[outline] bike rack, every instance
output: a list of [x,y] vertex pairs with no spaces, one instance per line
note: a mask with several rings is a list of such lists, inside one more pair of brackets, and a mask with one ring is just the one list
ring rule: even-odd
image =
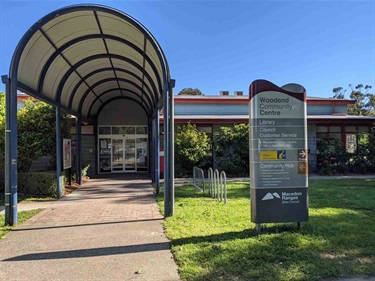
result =
[[223,170],[220,174],[217,169],[213,170],[214,169],[210,168],[208,170],[208,191],[209,195],[213,198],[217,198],[219,202],[223,202],[224,200],[225,205],[227,202],[227,193],[226,178],[226,174]]

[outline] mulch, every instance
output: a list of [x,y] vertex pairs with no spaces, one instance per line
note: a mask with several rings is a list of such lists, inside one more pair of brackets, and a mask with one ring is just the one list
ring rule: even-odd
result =
[[[66,184],[65,186],[65,190],[63,194],[63,198],[64,197],[68,195],[77,189],[81,187],[78,183],[73,182],[72,185]],[[83,177],[82,180],[82,184],[84,184],[84,183],[89,181],[89,177]]]

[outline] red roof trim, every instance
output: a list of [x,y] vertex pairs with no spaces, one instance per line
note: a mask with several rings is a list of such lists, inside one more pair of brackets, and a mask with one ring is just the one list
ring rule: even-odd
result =
[[248,99],[230,99],[210,98],[201,98],[197,99],[185,98],[175,98],[174,100],[175,104],[179,104],[183,103],[190,104],[247,104],[249,103]]
[[[234,98],[236,99],[226,98],[227,99],[219,98],[207,98],[201,97],[196,99],[190,98],[178,98],[174,97],[174,103],[177,104],[248,104],[250,100],[246,99],[242,99]],[[307,104],[324,105],[342,105],[355,104],[355,100],[325,99],[308,99],[307,97]]]
[[[214,124],[245,124],[249,123],[249,119],[214,119],[180,119],[176,118],[174,123],[177,124],[184,124],[188,123],[197,124],[207,124],[205,125]],[[318,124],[316,123],[323,124],[344,124],[349,125],[347,124],[360,125],[367,125],[371,126],[374,122],[370,120],[341,119],[335,120],[329,119],[323,120],[325,119],[309,119],[308,117],[307,122],[309,124]],[[159,123],[163,124],[163,119],[161,119]]]
[[29,96],[17,96],[17,100],[19,101],[23,101],[28,99],[31,97]]

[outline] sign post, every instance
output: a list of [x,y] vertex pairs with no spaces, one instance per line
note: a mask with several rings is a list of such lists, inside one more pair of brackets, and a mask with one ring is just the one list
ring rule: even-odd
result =
[[251,221],[255,223],[259,232],[261,223],[288,222],[297,222],[299,227],[308,219],[308,164],[306,106],[306,90],[299,84],[287,84],[281,88],[265,80],[256,80],[250,86],[249,98],[250,126],[250,136],[249,140],[250,158],[251,204]]

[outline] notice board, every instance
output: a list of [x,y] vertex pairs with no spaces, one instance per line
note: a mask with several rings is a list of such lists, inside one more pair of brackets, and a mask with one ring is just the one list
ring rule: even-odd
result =
[[70,168],[71,168],[72,157],[71,152],[71,140],[69,139],[65,139],[64,137],[63,142],[63,168],[64,170]]

